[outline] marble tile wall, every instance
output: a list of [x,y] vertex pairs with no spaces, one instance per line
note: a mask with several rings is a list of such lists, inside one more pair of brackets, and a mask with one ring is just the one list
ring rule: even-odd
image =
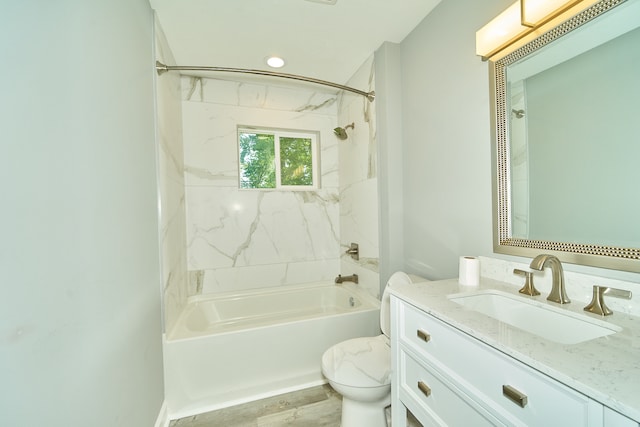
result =
[[[164,309],[164,330],[170,330],[186,302],[189,293],[186,260],[185,202],[182,126],[181,84],[179,75],[173,71],[157,77],[156,83],[158,160],[158,178],[161,208],[160,218],[161,234],[161,255]],[[174,59],[161,27],[156,18],[155,27],[155,39],[156,58],[167,65],[175,65]]]
[[[182,77],[182,97],[187,225],[187,261],[197,292],[211,293],[331,280],[339,273],[340,248],[338,142],[332,131],[337,125],[337,95],[317,91],[313,88],[246,82],[242,83],[214,78]],[[318,131],[320,135],[321,188],[316,191],[266,191],[238,189],[237,125]]]
[[[341,274],[348,275],[355,273],[359,275],[360,285],[373,295],[379,297],[380,293],[379,270],[379,228],[376,130],[375,109],[376,101],[371,102],[359,95],[344,92],[340,95],[338,111],[338,121],[340,126],[354,123],[354,129],[348,129],[349,139],[340,142],[339,148],[340,160],[339,168],[340,182],[340,220]],[[346,84],[365,91],[375,90],[374,65],[374,58],[372,54]],[[358,261],[345,254],[351,242],[359,243],[360,257]]]

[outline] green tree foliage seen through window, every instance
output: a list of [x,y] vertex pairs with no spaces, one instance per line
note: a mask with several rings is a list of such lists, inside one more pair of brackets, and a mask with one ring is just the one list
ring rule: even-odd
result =
[[276,188],[275,161],[275,137],[271,134],[246,133],[242,132],[239,136],[240,156],[240,188]]
[[280,137],[279,141],[280,149],[281,185],[298,185],[309,186],[313,185],[312,140],[307,138]]

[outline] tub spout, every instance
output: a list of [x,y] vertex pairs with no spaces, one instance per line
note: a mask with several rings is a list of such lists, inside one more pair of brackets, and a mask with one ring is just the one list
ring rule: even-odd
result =
[[340,274],[335,278],[335,283],[338,284],[342,283],[346,281],[350,281],[356,284],[358,284],[358,276],[357,274],[353,274],[349,276],[341,276]]

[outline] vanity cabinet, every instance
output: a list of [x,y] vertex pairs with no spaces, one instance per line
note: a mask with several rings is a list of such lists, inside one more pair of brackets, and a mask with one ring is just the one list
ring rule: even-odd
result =
[[639,427],[640,425],[631,419],[609,408],[604,407],[603,420],[604,418],[604,427]]
[[550,426],[622,427],[625,419],[631,422],[634,427],[638,424],[607,408],[586,396],[535,370],[419,309],[392,294],[392,361],[393,365],[392,398],[393,427],[406,426],[406,409],[410,410],[424,426]]

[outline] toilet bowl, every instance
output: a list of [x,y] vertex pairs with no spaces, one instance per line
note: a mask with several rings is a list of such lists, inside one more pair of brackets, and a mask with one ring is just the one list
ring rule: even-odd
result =
[[364,337],[347,340],[334,345],[323,354],[322,361],[322,372],[329,382],[333,389],[342,395],[342,412],[341,427],[387,427],[385,408],[390,405],[391,393],[391,353],[389,336],[390,332],[390,296],[388,292],[389,287],[395,284],[412,283],[411,277],[402,272],[396,272],[391,276],[383,293],[380,312],[380,326],[383,334],[373,337]]

